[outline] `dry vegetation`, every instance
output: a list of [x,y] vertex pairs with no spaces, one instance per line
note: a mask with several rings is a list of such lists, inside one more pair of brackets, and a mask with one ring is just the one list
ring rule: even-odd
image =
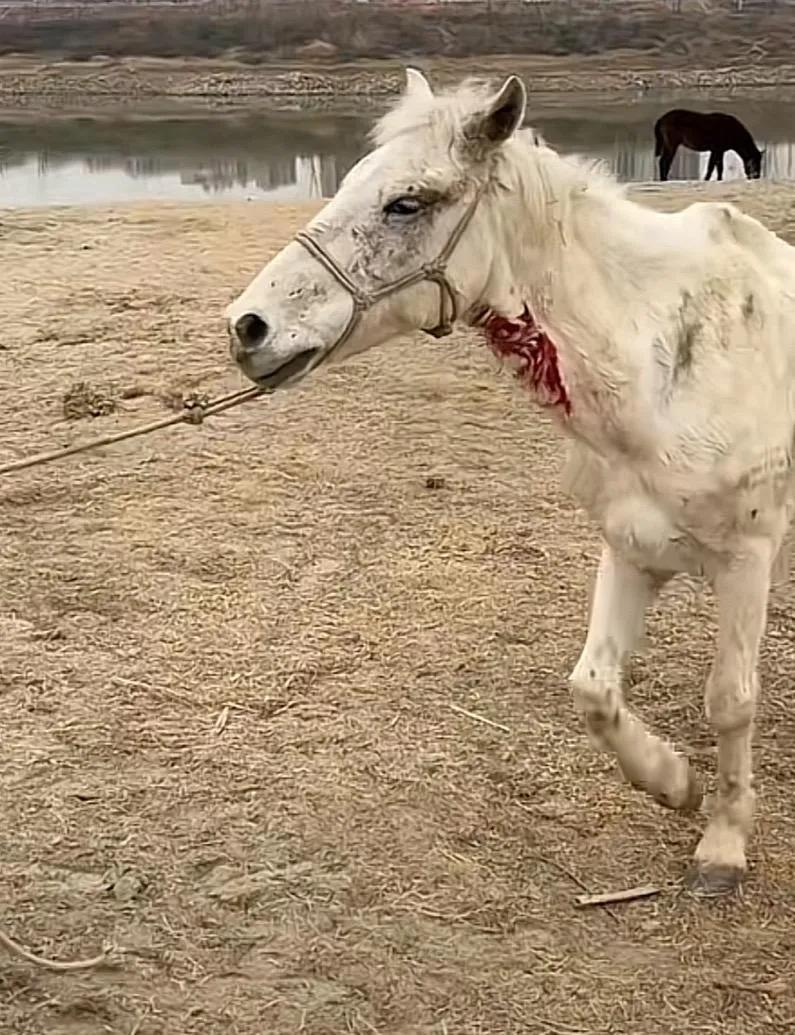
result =
[[[620,783],[610,762],[593,752],[571,710],[564,679],[584,633],[587,584],[598,554],[594,532],[557,492],[558,445],[546,424],[468,336],[449,342],[405,341],[323,375],[301,388],[195,428],[181,428],[0,482],[0,726],[4,732],[0,826],[3,925],[49,955],[90,955],[108,938],[120,948],[120,967],[64,977],[0,958],[0,1008],[3,1035],[342,1035],[686,1035],[753,1035],[787,1031],[795,1016],[793,906],[793,585],[781,587],[771,607],[756,755],[762,814],[745,901],[705,906],[673,892],[703,822],[665,813]],[[176,394],[234,388],[220,327],[221,307],[306,217],[308,209],[209,203],[3,213],[0,366],[0,459],[156,417]],[[634,671],[633,701],[648,720],[687,748],[710,779],[715,759],[700,700],[713,632],[709,595],[684,581],[668,591],[651,621],[651,650]],[[758,184],[716,188],[795,240],[792,189]],[[665,889],[661,897],[603,912],[572,909],[580,883],[595,891],[648,881]],[[113,414],[79,419],[76,397],[114,402]],[[671,188],[651,202],[676,208],[694,190]],[[468,720],[450,705],[477,712],[500,726]]]
[[238,1],[197,4],[100,3],[58,6],[52,4],[4,6],[0,0],[0,102],[4,106],[50,101],[92,106],[109,99],[188,97],[228,101],[244,97],[267,98],[270,105],[349,101],[375,100],[402,87],[405,61],[422,64],[442,84],[472,74],[503,76],[507,67],[524,77],[535,93],[637,91],[640,83],[649,89],[790,89],[795,83],[791,43],[792,1],[744,0],[741,13],[733,0],[683,0],[681,11],[665,0],[599,0],[522,3],[517,0],[401,7],[385,4]]
[[203,4],[150,5],[143,3],[4,5],[1,0],[0,54],[39,53],[84,60],[94,56],[218,57],[229,53],[251,63],[300,55],[309,47],[309,54],[348,59],[418,55],[447,58],[485,54],[588,55],[627,49],[662,56],[667,63],[694,61],[711,65],[729,61],[791,60],[792,5],[747,0],[738,13],[736,0],[684,1],[677,6],[665,0],[555,1],[528,4],[514,0],[402,7],[386,3],[317,2],[306,0],[273,3],[261,0],[216,0]]

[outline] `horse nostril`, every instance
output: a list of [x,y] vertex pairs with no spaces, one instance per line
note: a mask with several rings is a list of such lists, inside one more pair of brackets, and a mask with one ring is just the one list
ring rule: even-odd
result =
[[247,348],[254,349],[258,347],[265,341],[269,329],[267,324],[261,317],[254,313],[246,313],[236,321],[234,327],[235,334],[242,345]]

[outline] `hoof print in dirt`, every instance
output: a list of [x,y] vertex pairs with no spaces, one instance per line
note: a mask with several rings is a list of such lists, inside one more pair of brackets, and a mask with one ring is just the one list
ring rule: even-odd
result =
[[742,893],[742,884],[745,872],[735,867],[723,867],[704,869],[694,866],[686,874],[683,882],[686,891],[695,898],[706,899],[724,898],[731,895]]
[[108,891],[112,893],[117,902],[122,903],[129,902],[139,897],[145,890],[148,884],[148,880],[144,874],[130,869],[117,870],[114,868],[106,874],[105,885]]

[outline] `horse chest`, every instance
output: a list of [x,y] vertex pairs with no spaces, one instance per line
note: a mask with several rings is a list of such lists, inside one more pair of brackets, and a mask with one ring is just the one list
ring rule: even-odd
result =
[[704,567],[704,551],[697,539],[684,530],[679,520],[678,508],[670,501],[656,498],[641,490],[605,498],[599,520],[605,540],[619,552],[641,566],[656,570],[675,571],[701,574]]
[[702,574],[712,554],[711,546],[721,537],[717,530],[696,529],[691,521],[690,501],[673,491],[651,488],[652,483],[630,463],[623,464],[616,458],[610,463],[583,445],[574,443],[563,473],[563,487],[586,511],[599,527],[605,540],[617,551],[640,566],[654,570]]

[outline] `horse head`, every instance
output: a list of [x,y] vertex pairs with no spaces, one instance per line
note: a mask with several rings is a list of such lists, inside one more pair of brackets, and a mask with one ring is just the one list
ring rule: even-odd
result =
[[762,161],[765,154],[765,149],[755,149],[755,152],[743,160],[745,174],[748,179],[759,179],[761,176]]
[[[511,75],[497,91],[471,82],[437,97],[422,74],[409,68],[404,92],[395,107],[380,120],[373,133],[374,148],[349,171],[336,194],[307,226],[271,260],[226,310],[232,355],[247,377],[265,388],[295,383],[328,359],[341,359],[403,334],[422,329],[437,337],[448,333],[456,318],[469,313],[476,303],[494,303],[509,288],[499,241],[513,221],[494,200],[510,196],[499,176],[500,151],[510,146],[525,113],[526,93],[521,80]],[[531,134],[527,144],[543,147]]]

